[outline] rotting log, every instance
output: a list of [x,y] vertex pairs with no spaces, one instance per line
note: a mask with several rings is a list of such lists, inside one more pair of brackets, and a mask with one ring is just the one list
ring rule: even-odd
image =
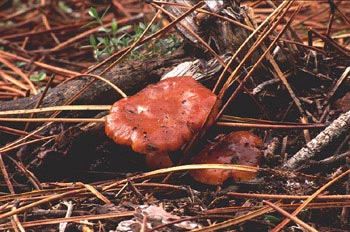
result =
[[[202,40],[209,44],[220,55],[230,52],[235,52],[249,35],[251,31],[239,26],[233,24],[224,19],[216,18],[218,17],[202,12],[195,12],[190,14],[180,23],[175,26],[185,39],[186,39],[194,46],[206,51],[207,49],[192,32],[200,36]],[[205,0],[201,9],[205,11],[223,16],[249,28],[250,27],[246,24],[253,21],[249,15],[249,10],[245,7],[240,7],[238,0],[219,1]],[[185,13],[188,9],[165,4],[164,8],[167,10],[167,17],[173,20],[172,16],[178,17]],[[191,7],[199,2],[199,0],[176,0],[172,2]]]
[[[171,56],[162,58],[156,58],[145,60],[133,60],[123,63],[118,64],[110,69],[107,73],[102,76],[120,88],[128,95],[134,94],[148,84],[157,82],[163,74],[177,64],[189,60],[185,58],[183,52],[180,52]],[[49,90],[39,107],[58,106],[63,105],[65,102],[76,94],[94,79],[91,77],[83,77],[79,78],[76,78]],[[81,94],[73,104],[111,104],[122,97],[112,88],[104,82],[100,81],[96,81],[88,90]],[[11,101],[5,101],[0,104],[0,111],[20,109],[33,109],[41,95],[36,95]],[[101,70],[100,68],[92,73],[98,75]]]
[[[215,0],[204,0],[200,11],[189,14],[186,18],[175,26],[181,34],[185,38],[195,47],[202,50],[204,53],[209,54],[208,49],[199,39],[196,34],[219,55],[232,54],[236,52],[258,25],[255,20],[253,11],[250,7],[240,5],[240,0],[229,0],[225,1]],[[275,61],[281,66],[286,62],[292,64],[295,60],[295,56],[304,52],[303,48],[288,45],[281,42],[277,45],[280,49],[274,56]],[[169,5],[165,4],[164,7],[166,9],[165,13],[170,20],[174,20],[174,16],[179,17],[187,11],[187,8],[177,7],[171,4]],[[251,55],[249,62],[244,66],[248,67],[249,63],[253,65],[263,52],[269,43],[267,42]],[[201,1],[199,0],[167,0],[167,2],[174,2],[174,3],[191,7]],[[255,41],[255,38],[249,41],[237,58],[239,62],[246,54]],[[283,36],[290,40],[300,40],[290,30]]]

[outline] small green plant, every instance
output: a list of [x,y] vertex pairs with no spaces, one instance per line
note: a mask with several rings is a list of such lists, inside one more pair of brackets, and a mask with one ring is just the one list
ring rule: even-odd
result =
[[272,223],[278,223],[282,220],[281,219],[272,215],[265,215],[264,218],[264,220]]
[[38,74],[32,75],[30,76],[30,80],[34,82],[39,82],[45,79],[46,75],[46,73],[44,72],[39,72]]
[[[106,27],[103,22],[102,19],[105,15],[107,13],[108,9],[100,16],[95,8],[91,7],[88,12],[90,16],[94,18],[94,20],[84,26],[89,26],[95,24],[102,26],[99,32],[104,34],[106,37],[99,36],[95,37],[94,35],[90,35],[89,40],[92,47],[94,51],[94,58],[99,61],[102,57],[108,56],[117,49],[126,43],[124,38],[127,34],[125,33],[132,27],[130,26],[119,27],[115,19],[112,20],[111,27],[109,28]],[[131,41],[127,41],[128,44]]]
[[[154,38],[148,42],[141,45],[135,48],[131,54],[131,58],[135,59],[143,59],[156,56],[164,56],[172,54],[181,43],[182,41],[174,34],[169,34],[164,38]],[[140,22],[140,23],[134,27],[135,34],[132,36],[134,41],[135,41],[139,38],[146,28],[145,24]],[[150,35],[155,33],[160,29],[160,24],[159,22],[152,25],[146,35]]]
[[[40,73],[35,73],[35,74],[30,76],[30,80],[37,83],[39,86],[43,84],[39,83],[42,82],[45,78],[46,77],[46,73],[44,72],[38,72]],[[38,91],[39,93],[43,92],[43,91],[45,88],[45,86],[40,86],[42,87],[39,87]]]
[[[90,45],[93,49],[94,53],[94,58],[98,61],[110,55],[114,52],[123,48],[127,47],[138,39],[146,29],[146,26],[143,22],[133,27],[133,33],[128,33],[132,27],[131,25],[119,27],[115,19],[112,20],[110,28],[106,27],[102,20],[109,8],[100,16],[95,8],[91,7],[88,13],[94,20],[84,26],[84,27],[96,24],[101,26],[98,36],[90,35],[89,39]],[[142,59],[160,55],[162,56],[171,54],[181,43],[180,39],[175,34],[171,34],[164,39],[154,38],[150,41],[136,47],[131,53],[129,57],[131,59]],[[160,28],[158,23],[151,26],[147,34],[150,35],[156,32]]]
[[16,61],[16,67],[20,68],[26,66],[27,64],[27,63],[22,61],[18,61],[17,63]]

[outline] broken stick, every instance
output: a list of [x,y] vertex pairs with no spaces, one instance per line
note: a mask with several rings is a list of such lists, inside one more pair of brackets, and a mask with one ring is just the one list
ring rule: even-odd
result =
[[282,168],[291,170],[299,167],[310,159],[314,157],[318,154],[325,148],[337,139],[346,132],[348,132],[350,127],[350,111],[349,111],[341,115],[319,134],[313,139],[308,143],[293,156],[283,164]]

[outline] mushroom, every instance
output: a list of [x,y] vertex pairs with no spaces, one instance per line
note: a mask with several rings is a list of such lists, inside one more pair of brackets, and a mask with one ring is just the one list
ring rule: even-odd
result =
[[[259,162],[262,153],[260,148],[263,146],[263,142],[259,137],[252,133],[247,131],[239,131],[233,132],[224,136],[216,143],[207,147],[191,159],[192,163],[199,164],[235,164],[251,166],[257,166]],[[200,182],[212,185],[222,185],[230,176],[235,181],[247,181],[256,177],[256,173],[232,170],[210,169],[204,169],[202,170],[196,170],[190,171],[190,175],[196,180]]]
[[[194,134],[200,130],[204,123],[217,98],[210,90],[200,84],[189,76],[169,78],[148,86],[133,96],[122,99],[114,103],[106,120],[105,133],[118,144],[126,145],[130,145],[133,150],[138,153],[147,154],[146,162],[154,168],[161,167],[167,167],[173,165],[167,153],[179,150],[182,146],[192,138]],[[213,120],[207,124],[210,126],[213,122]]]

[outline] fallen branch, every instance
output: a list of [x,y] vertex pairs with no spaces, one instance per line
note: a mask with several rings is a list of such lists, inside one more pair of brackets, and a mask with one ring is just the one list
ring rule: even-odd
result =
[[310,159],[315,157],[317,155],[324,149],[345,133],[349,131],[350,123],[350,111],[349,111],[339,116],[336,120],[335,120],[323,131],[308,143],[301,149],[292,157],[286,161],[282,168],[293,170],[299,167]]
[[[129,95],[137,92],[148,84],[159,81],[161,76],[174,65],[189,60],[183,57],[183,53],[179,53],[172,56],[161,58],[156,58],[147,60],[131,61],[116,65],[103,76],[106,79],[122,89],[125,92]],[[87,76],[72,80],[64,84],[58,86],[48,91],[40,106],[41,107],[59,106],[64,104],[65,101],[69,99],[86,86],[93,79]],[[75,104],[92,104],[97,105],[101,104],[110,105],[121,97],[111,86],[103,82],[97,81],[84,93],[75,101]],[[0,106],[0,111],[24,109],[33,109],[40,96],[40,94],[12,101],[2,102]],[[96,70],[94,73],[98,74],[101,70]]]

